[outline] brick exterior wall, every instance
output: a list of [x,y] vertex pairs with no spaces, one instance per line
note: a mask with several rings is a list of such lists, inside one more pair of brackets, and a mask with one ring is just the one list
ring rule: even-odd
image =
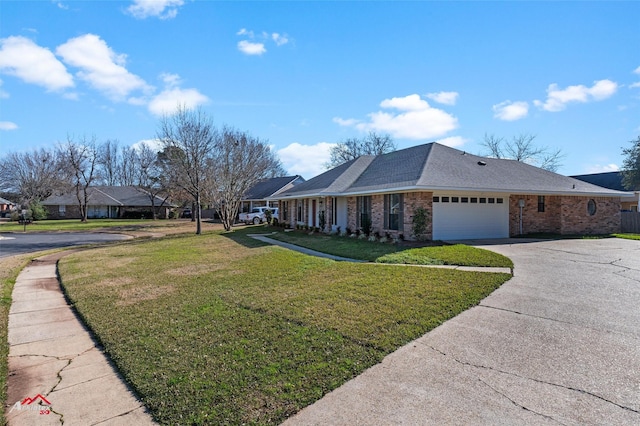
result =
[[[545,196],[545,212],[538,212],[538,196],[528,195],[511,195],[509,199],[510,236],[520,235],[520,213],[519,200],[524,198],[525,204],[522,215],[522,228],[523,234],[541,233],[562,234],[566,235],[575,234],[581,234],[592,235],[619,232],[621,227],[620,200],[615,198],[563,196]],[[593,216],[589,215],[587,207],[588,203],[592,198],[596,204],[596,212]]]
[[347,227],[351,232],[355,232],[357,228],[357,206],[356,197],[347,197]]
[[[403,193],[403,229],[398,231],[384,229],[384,195],[372,195],[371,200],[372,228],[374,232],[378,232],[381,236],[385,236],[387,231],[392,237],[402,233],[406,240],[414,240],[415,238],[412,234],[412,228],[413,210],[417,207],[425,207],[432,219],[432,192],[411,192],[409,193]],[[347,226],[353,233],[357,228],[357,206],[356,197],[347,197]],[[428,224],[428,231],[426,237],[432,239],[432,221],[430,220]]]
[[403,225],[404,229],[403,233],[406,240],[415,240],[415,236],[413,234],[413,212],[416,207],[423,207],[428,211],[429,219],[427,227],[427,232],[425,237],[429,240],[432,240],[433,236],[433,192],[412,192],[410,193],[404,193]]
[[325,227],[323,230],[325,232],[329,232],[332,230],[332,226],[334,225],[332,216],[333,208],[333,197],[327,197],[325,200],[325,205],[324,209],[325,217],[326,222]]
[[[561,204],[562,230],[562,234],[585,234],[589,235],[606,234],[620,232],[621,226],[621,204],[619,199],[599,197],[564,197]],[[592,216],[588,214],[588,204],[589,200],[594,200],[596,205],[596,213]]]

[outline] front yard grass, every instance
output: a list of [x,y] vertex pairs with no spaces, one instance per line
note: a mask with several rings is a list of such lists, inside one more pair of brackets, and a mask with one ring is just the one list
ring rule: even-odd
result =
[[326,253],[354,259],[383,263],[431,265],[449,265],[514,268],[512,261],[506,257],[491,251],[460,244],[453,245],[434,242],[425,242],[423,247],[412,247],[400,244],[373,242],[362,239],[334,235],[318,234],[311,235],[300,231],[284,232],[278,231],[279,228],[257,227],[250,227],[254,233],[277,231],[267,237]]
[[73,254],[60,260],[60,273],[65,291],[107,352],[158,422],[165,424],[277,424],[376,363],[387,354],[477,303],[512,276],[503,274],[339,262],[308,256],[246,238],[249,229],[231,233],[172,237],[128,243]]

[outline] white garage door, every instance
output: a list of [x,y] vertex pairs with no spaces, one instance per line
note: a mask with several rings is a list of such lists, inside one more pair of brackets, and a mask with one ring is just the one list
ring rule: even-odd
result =
[[507,238],[509,234],[509,217],[508,196],[502,195],[485,195],[481,196],[473,195],[449,195],[443,194],[433,196],[433,240],[452,240],[486,238]]

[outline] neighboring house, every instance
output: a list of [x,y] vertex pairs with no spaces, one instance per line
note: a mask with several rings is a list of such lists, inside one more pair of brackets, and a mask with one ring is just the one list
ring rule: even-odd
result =
[[[147,218],[151,218],[151,200],[149,194],[140,188],[129,186],[97,186],[88,188],[89,198],[87,209],[89,218],[116,218],[131,217],[143,215]],[[48,212],[48,219],[70,219],[81,218],[78,201],[74,192],[61,195],[54,195],[41,202]],[[155,196],[155,205],[158,218],[167,218],[170,210],[175,206],[165,202],[162,198]]]
[[[621,191],[626,191],[623,185],[623,176],[622,172],[618,171],[616,172],[610,172],[571,176],[574,178],[583,181],[606,188]],[[638,207],[640,203],[640,188],[636,188],[631,194],[621,199],[621,207],[623,211],[630,211],[637,212],[639,211]]]
[[541,169],[518,161],[480,157],[436,143],[431,143],[376,156],[363,156],[330,170],[273,197],[272,201],[279,201],[280,221],[292,226],[301,225],[318,227],[323,214],[326,222],[325,231],[350,230],[354,233],[366,221],[371,223],[373,232],[392,236],[401,234],[405,239],[414,239],[412,221],[414,209],[421,207],[427,210],[429,220],[426,238],[437,240],[450,240],[480,238],[499,238],[534,233],[573,234],[602,234],[619,232],[621,224],[621,198],[629,193],[607,189]]
[[260,207],[270,207],[269,199],[305,181],[301,176],[296,175],[294,176],[278,177],[261,180],[249,189],[245,194],[243,198],[239,213],[244,213],[252,211],[253,208]]
[[12,202],[1,197],[0,198],[0,217],[4,217],[10,215],[12,211],[16,208],[16,204]]

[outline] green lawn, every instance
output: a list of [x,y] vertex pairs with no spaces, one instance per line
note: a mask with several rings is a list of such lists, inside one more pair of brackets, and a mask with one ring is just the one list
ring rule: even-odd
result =
[[629,233],[625,234],[614,234],[612,235],[618,238],[628,239],[635,240],[640,240],[640,234],[634,234]]
[[511,277],[510,275],[395,266],[346,263],[308,256],[246,238],[250,228],[224,235],[182,236],[125,244],[74,254],[61,260],[60,271],[66,292],[125,377],[161,424],[276,424],[378,362],[390,352],[477,303]]
[[443,264],[467,266],[484,266],[513,268],[513,262],[506,257],[490,251],[461,244],[455,245],[429,242],[425,242],[423,247],[411,248],[416,244],[397,244],[372,242],[362,239],[334,235],[316,234],[311,235],[301,231],[284,232],[276,228],[259,226],[246,228],[244,232],[267,233],[275,230],[276,233],[268,235],[268,237],[322,252],[344,257],[382,263],[420,264],[424,265]]

